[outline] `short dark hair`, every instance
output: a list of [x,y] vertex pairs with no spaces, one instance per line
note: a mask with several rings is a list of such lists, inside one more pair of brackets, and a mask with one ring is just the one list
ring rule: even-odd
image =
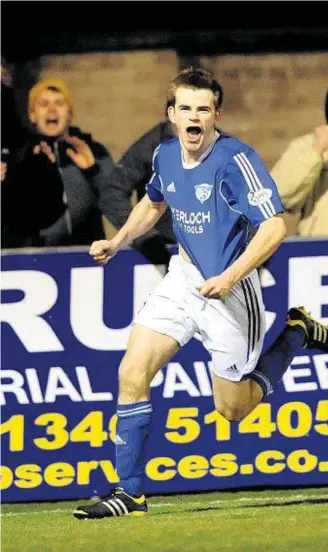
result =
[[215,106],[217,110],[221,107],[223,99],[223,89],[219,82],[215,79],[213,74],[210,72],[201,68],[197,68],[189,67],[189,68],[182,70],[170,84],[168,88],[167,101],[167,107],[171,106],[175,106],[176,98],[176,91],[178,87],[182,87],[196,89],[207,89],[212,91],[215,97]]

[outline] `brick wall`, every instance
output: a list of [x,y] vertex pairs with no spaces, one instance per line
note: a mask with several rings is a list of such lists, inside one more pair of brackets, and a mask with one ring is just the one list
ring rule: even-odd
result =
[[43,77],[56,75],[66,81],[71,88],[75,102],[74,122],[84,130],[93,134],[95,139],[106,144],[116,161],[132,142],[164,118],[164,110],[166,99],[166,86],[178,71],[178,59],[173,51],[139,51],[137,52],[102,53],[43,57],[41,61],[41,73]]
[[[256,148],[270,168],[291,138],[311,130],[313,125],[324,123],[323,103],[328,83],[328,53],[305,54],[240,55],[211,56],[199,58],[203,66],[212,70],[223,85],[225,93],[224,108],[222,114],[221,126]],[[174,51],[140,51],[130,52],[101,53],[42,57],[41,64],[43,76],[56,75],[66,80],[71,87],[75,98],[75,122],[85,130],[93,133],[96,139],[107,145],[116,160],[133,141],[163,118],[163,108],[165,104],[166,87],[169,81],[178,72],[178,59]]]
[[237,55],[231,55],[199,58],[204,67],[213,71],[223,87],[225,94],[221,123],[222,128],[237,135],[241,139],[251,144],[260,154],[270,169],[291,138],[310,132],[314,125],[325,124],[324,109],[325,94],[328,88],[328,53],[303,54]]

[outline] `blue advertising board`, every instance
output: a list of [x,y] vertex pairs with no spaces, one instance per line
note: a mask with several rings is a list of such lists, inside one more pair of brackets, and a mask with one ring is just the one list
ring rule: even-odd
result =
[[[117,482],[114,460],[118,366],[125,350],[133,317],[162,275],[161,267],[153,267],[136,250],[123,250],[104,268],[96,265],[85,250],[72,250],[2,253],[2,363],[0,399],[2,406],[2,452],[1,485],[3,502],[83,498],[106,494],[110,486]],[[214,410],[211,387],[210,357],[198,340],[194,337],[157,375],[152,382],[153,426],[147,449],[145,487],[147,494],[155,494],[261,486],[286,486],[328,484],[328,355],[319,351],[303,349],[298,354],[275,391],[240,423],[230,423]],[[287,240],[260,271],[267,319],[265,350],[282,330],[287,310],[293,305],[303,304],[328,325],[328,241],[291,241]]]

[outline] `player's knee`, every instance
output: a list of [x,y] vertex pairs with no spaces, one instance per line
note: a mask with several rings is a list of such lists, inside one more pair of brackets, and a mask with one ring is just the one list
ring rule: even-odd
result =
[[132,365],[128,362],[122,362],[119,371],[119,392],[121,400],[137,402],[143,398],[149,387],[147,381],[146,375],[142,367],[138,367],[135,363]]
[[243,409],[236,405],[231,405],[223,403],[219,403],[214,406],[216,406],[216,410],[227,420],[231,422],[238,422],[242,420],[245,416],[246,414]]

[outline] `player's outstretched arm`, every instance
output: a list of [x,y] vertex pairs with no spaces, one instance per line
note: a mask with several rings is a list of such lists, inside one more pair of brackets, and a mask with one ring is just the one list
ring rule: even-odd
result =
[[198,288],[202,295],[214,298],[223,298],[227,295],[234,285],[246,276],[254,269],[262,265],[276,250],[285,238],[287,234],[286,227],[283,217],[279,214],[260,224],[258,231],[244,252],[231,266],[218,276],[208,279],[203,285]]
[[153,203],[146,194],[138,204],[133,209],[127,221],[111,241],[101,240],[93,242],[90,248],[89,254],[93,257],[95,261],[102,265],[112,258],[121,248],[131,243],[137,238],[141,236],[151,229],[165,212],[167,205],[165,201],[158,203]]

